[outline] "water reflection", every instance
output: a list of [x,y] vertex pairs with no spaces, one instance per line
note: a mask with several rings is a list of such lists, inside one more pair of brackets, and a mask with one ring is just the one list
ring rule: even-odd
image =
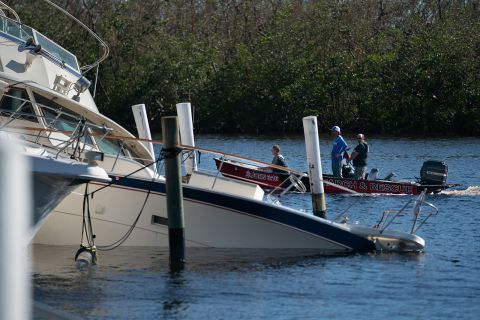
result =
[[168,277],[166,279],[165,291],[164,295],[167,299],[161,301],[163,310],[164,310],[166,316],[176,315],[180,315],[188,308],[188,304],[185,300],[185,282],[187,281],[184,276],[184,271],[178,271],[174,272],[170,272]]

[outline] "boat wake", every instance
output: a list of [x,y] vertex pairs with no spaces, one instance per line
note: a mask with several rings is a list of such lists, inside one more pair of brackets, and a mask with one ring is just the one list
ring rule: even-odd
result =
[[445,190],[440,192],[440,194],[446,195],[459,196],[480,196],[480,186],[470,186],[466,189],[462,190]]

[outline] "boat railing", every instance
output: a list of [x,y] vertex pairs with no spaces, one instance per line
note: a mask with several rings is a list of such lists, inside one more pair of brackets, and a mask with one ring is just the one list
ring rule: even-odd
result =
[[[53,107],[27,99],[4,93],[3,96],[19,101],[20,105],[15,110],[7,109],[0,109],[1,115],[9,116],[10,120],[0,126],[1,129],[7,126],[12,122],[22,117],[30,117],[43,120],[49,129],[61,129],[56,126],[62,116],[65,116],[73,120],[68,120],[62,119],[61,122],[71,127],[76,127],[80,121],[85,120],[83,116],[76,115],[70,112],[64,110],[60,107]],[[20,111],[29,104],[35,104],[42,110],[46,110],[55,115],[54,117],[48,117],[43,114],[39,115],[33,113]],[[112,129],[105,126],[100,126],[86,120],[85,126],[92,129],[106,131],[107,133],[112,131]]]
[[[113,130],[104,125],[98,125],[88,121],[83,117],[64,110],[58,106],[50,106],[24,98],[5,93],[2,96],[17,101],[15,108],[5,109],[0,107],[0,116],[4,116],[6,119],[4,123],[0,125],[0,130],[15,132],[21,131],[25,138],[30,137],[29,141],[33,142],[44,147],[56,150],[56,156],[73,150],[73,153],[68,155],[78,158],[89,144],[91,148],[97,148],[101,151],[104,151],[99,146],[103,140],[112,139],[118,141],[119,145],[116,152],[114,167],[120,155],[124,157],[127,153],[124,148],[125,144],[125,137],[108,137]],[[16,120],[30,120],[41,126],[14,126]],[[143,163],[152,161],[152,159],[144,159],[128,153],[128,157]],[[29,108],[34,105],[40,109],[40,114],[35,113],[34,109]],[[42,138],[48,139],[51,143],[46,143],[42,142]],[[95,142],[92,139],[94,136]],[[28,107],[27,111],[24,110]]]
[[[433,216],[437,215],[439,211],[437,207],[425,200],[426,194],[426,190],[424,190],[416,197],[410,198],[404,206],[399,210],[384,210],[380,218],[373,227],[380,230],[382,234],[384,231],[401,217],[406,217],[411,216],[407,213],[407,209],[413,207],[413,219],[412,226],[409,231],[410,234],[414,234]],[[349,220],[348,216],[346,214],[356,203],[354,202],[336,217],[331,221],[345,223]],[[422,213],[422,207],[426,207],[430,210]]]
[[[18,134],[21,130],[21,136],[25,139],[45,148],[51,149],[57,159],[61,154],[68,154],[68,156],[78,159],[80,154],[84,152],[87,145],[82,139],[86,126],[80,123],[73,131],[63,131],[55,130],[43,127],[12,127],[2,128],[3,131]],[[61,139],[50,135],[54,132],[59,132],[63,133],[65,138]],[[41,141],[42,137],[46,138],[53,143],[48,144]],[[74,153],[69,153],[68,150],[74,150]],[[32,139],[27,139],[29,137]]]
[[[437,215],[439,211],[437,207],[430,203],[425,200],[426,194],[425,190],[421,192],[419,196],[415,198],[411,198],[400,210],[386,210],[380,219],[374,227],[380,229],[380,233],[383,233],[398,217],[407,215],[405,212],[408,207],[413,203],[413,222],[410,231],[411,234],[415,234],[420,228],[422,226],[433,216]],[[425,213],[422,219],[422,206],[425,206],[430,209],[430,210]]]

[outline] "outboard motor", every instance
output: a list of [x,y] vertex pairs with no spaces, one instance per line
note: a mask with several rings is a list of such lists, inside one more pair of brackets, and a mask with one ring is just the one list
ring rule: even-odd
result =
[[429,160],[424,162],[421,168],[420,175],[420,183],[426,185],[445,185],[447,181],[448,173],[448,166],[444,162],[436,160]]

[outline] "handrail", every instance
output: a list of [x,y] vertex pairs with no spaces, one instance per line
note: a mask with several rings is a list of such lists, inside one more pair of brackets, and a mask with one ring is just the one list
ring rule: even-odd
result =
[[[198,147],[194,147],[185,145],[180,145],[179,147],[186,150],[195,151],[199,151],[216,155],[235,158],[249,161],[260,164],[266,165],[289,173],[293,173],[302,176],[307,176],[307,174],[293,169],[280,166],[254,159],[243,156],[237,155],[231,153]],[[163,140],[153,139],[148,139],[132,137],[114,135],[110,134],[111,135],[105,136],[106,139],[117,140],[135,141],[144,142],[151,142],[155,144],[159,144],[163,145]],[[71,131],[62,130],[54,129],[40,128],[21,126],[10,126],[10,128],[17,129],[27,130],[32,131],[37,131],[41,130],[49,132],[50,131],[63,133],[67,134],[73,132]],[[97,136],[104,135],[94,132],[89,135],[94,137]]]
[[[194,147],[185,145],[180,145],[181,148],[186,150],[193,151],[199,151],[225,157],[229,157],[248,161],[259,164],[268,166],[277,169],[281,170],[287,173],[294,174],[298,176],[304,177],[308,176],[306,173],[293,169],[276,165],[259,160],[254,159],[247,157],[231,153],[198,147]],[[113,135],[111,134],[104,137],[105,139],[118,140],[132,141],[145,142],[150,142],[154,144],[159,144],[163,145],[163,141],[156,139],[149,139],[132,137]],[[354,194],[359,194],[355,191],[329,181],[323,179],[323,183],[334,187],[342,190],[349,193]],[[40,130],[49,131],[59,132],[67,134],[72,131],[67,131],[47,129],[42,129],[31,127],[13,127],[9,127],[19,129],[36,131]],[[103,135],[105,134],[94,133],[89,134],[94,137]],[[260,183],[255,181],[258,185]]]
[[0,1],[0,10],[6,9],[7,10],[15,17],[16,22],[22,24],[20,18],[16,12],[12,8],[7,5],[2,1]]
[[[76,120],[75,123],[81,120],[83,120],[83,116],[78,116],[69,112],[64,111],[62,108],[54,107],[43,104],[36,101],[35,102],[31,100],[18,97],[5,93],[4,96],[10,98],[18,100],[23,102],[21,106],[22,108],[26,102],[37,105],[41,109],[46,109],[52,112],[57,114],[54,120],[53,118],[51,123],[48,123],[51,127],[60,115],[64,115]],[[106,125],[100,126],[95,124],[87,121],[86,123],[89,128],[106,131],[111,131],[114,130],[105,126]],[[46,116],[27,113],[23,113],[16,111],[13,113],[18,113],[21,115],[28,115],[34,117],[38,119],[47,119]],[[12,112],[12,110],[4,109],[0,109],[0,112],[4,111],[5,112]],[[69,123],[69,122],[74,123],[71,121],[63,121]],[[4,127],[5,125],[1,126]]]
[[[399,210],[388,210],[384,211],[383,215],[374,227],[379,229],[382,234],[406,209],[412,202],[416,202],[413,210],[414,218],[410,234],[415,234],[420,228],[431,216],[435,215],[439,212],[436,206],[424,200],[425,198],[426,192],[425,190],[416,198],[412,198]],[[429,213],[417,226],[421,213],[421,208],[423,204],[434,209],[434,211]],[[391,218],[389,216],[392,214]]]
[[101,57],[91,64],[83,66],[80,69],[85,73],[97,66],[107,58],[109,54],[109,47],[107,43],[102,39],[94,32],[82,22],[67,11],[56,4],[49,0],[44,0],[44,1],[57,9],[76,22],[83,28],[93,37],[99,42],[103,49],[103,53]]

